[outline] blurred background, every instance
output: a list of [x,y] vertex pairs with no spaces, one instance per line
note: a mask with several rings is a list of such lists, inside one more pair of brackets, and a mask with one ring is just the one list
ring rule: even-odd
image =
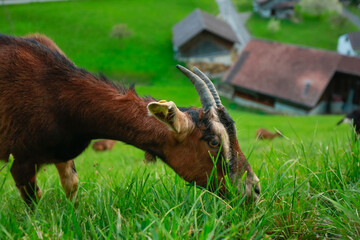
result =
[[159,98],[168,98],[182,105],[200,105],[197,96],[191,85],[175,68],[176,63],[186,64],[190,67],[195,65],[210,75],[217,85],[222,96],[228,99],[232,108],[249,109],[267,113],[307,114],[348,112],[357,107],[359,103],[360,72],[355,69],[359,60],[352,57],[343,58],[341,54],[357,57],[360,46],[360,36],[356,35],[360,25],[358,1],[316,0],[189,0],[162,1],[158,0],[118,1],[66,1],[2,0],[0,12],[0,33],[20,36],[36,32],[44,34],[52,38],[76,65],[95,73],[102,72],[112,80],[135,83],[139,92],[153,95]]

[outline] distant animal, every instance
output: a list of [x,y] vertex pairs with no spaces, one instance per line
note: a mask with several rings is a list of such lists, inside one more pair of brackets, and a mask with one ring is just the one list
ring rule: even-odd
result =
[[115,140],[110,140],[106,139],[108,140],[100,140],[93,143],[92,148],[96,151],[101,151],[112,150],[112,149],[116,142]]
[[[92,139],[108,139],[122,141],[137,147],[150,154],[149,158],[158,157],[171,167],[183,179],[203,187],[210,186],[210,191],[215,189],[215,181],[207,182],[214,169],[222,190],[225,191],[224,176],[228,175],[233,184],[238,186],[239,192],[252,199],[257,198],[260,193],[259,180],[239,147],[234,123],[224,107],[212,82],[198,69],[194,68],[195,73],[179,65],[178,69],[190,79],[199,95],[202,108],[190,107],[177,107],[174,102],[158,101],[151,97],[139,97],[133,88],[126,88],[110,81],[104,76],[96,76],[72,63],[56,45],[53,41],[43,35],[37,34],[36,36],[18,37],[0,35],[0,159],[8,161],[10,153],[15,157],[10,171],[23,199],[30,205],[42,196],[36,181],[37,171],[45,164],[55,164],[67,196],[71,198],[77,192],[78,179],[73,159],[85,150]],[[244,193],[240,176],[247,172],[245,183],[246,190]],[[212,158],[219,154],[219,158],[215,169]]]
[[263,128],[259,128],[256,132],[256,138],[262,140],[266,139],[271,140],[277,136],[283,137],[281,133],[277,131],[274,133],[267,130]]
[[[344,122],[347,122],[352,124],[355,130],[357,135],[360,135],[360,108],[359,108],[355,110],[346,115],[346,116],[337,123],[337,125],[339,125]],[[357,137],[356,138],[357,140]]]

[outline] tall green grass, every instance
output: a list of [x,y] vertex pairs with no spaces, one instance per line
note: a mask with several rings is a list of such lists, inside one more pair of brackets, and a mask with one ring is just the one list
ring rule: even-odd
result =
[[270,19],[261,18],[258,14],[253,14],[246,24],[247,27],[251,35],[257,38],[264,39],[292,44],[309,47],[313,47],[321,49],[336,51],[337,42],[340,35],[350,32],[358,31],[358,28],[346,19],[341,19],[341,16],[337,17],[333,16],[319,17],[318,18],[312,17],[298,17],[299,19],[295,21],[289,20],[280,20],[280,30],[275,32],[268,29],[268,26]]
[[[357,239],[360,230],[358,210],[360,206],[359,189],[359,157],[360,149],[359,142],[355,142],[350,128],[346,125],[334,127],[339,117],[327,116],[299,117],[273,116],[229,111],[237,123],[240,144],[252,167],[260,179],[262,187],[261,198],[255,204],[244,204],[244,199],[239,195],[223,199],[217,195],[196,187],[183,181],[169,168],[159,161],[155,164],[143,164],[143,151],[118,142],[113,151],[100,153],[88,149],[75,160],[80,180],[80,185],[76,202],[69,202],[61,188],[55,168],[49,165],[39,173],[39,184],[43,191],[43,197],[35,210],[30,210],[21,200],[7,167],[0,173],[0,181],[5,181],[4,186],[0,189],[2,202],[0,209],[0,239],[17,239],[23,237],[27,239],[66,239],[70,238],[83,239],[105,239],[109,238],[128,239],[225,239],[260,239],[264,238],[283,239],[311,239],[326,238]],[[285,138],[278,138],[271,142],[254,140],[256,127],[277,128],[284,132]]]

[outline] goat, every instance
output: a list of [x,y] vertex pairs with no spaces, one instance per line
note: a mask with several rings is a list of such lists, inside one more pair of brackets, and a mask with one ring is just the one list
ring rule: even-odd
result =
[[[143,150],[152,157],[158,157],[173,169],[180,177],[189,182],[194,182],[199,186],[205,187],[210,186],[210,190],[215,189],[213,181],[208,184],[208,179],[214,168],[222,191],[224,187],[224,176],[228,175],[232,183],[236,185],[241,193],[251,199],[256,199],[260,193],[259,180],[239,147],[234,122],[222,104],[213,84],[200,70],[194,68],[195,73],[179,65],[176,67],[190,79],[199,95],[202,108],[190,107],[177,107],[174,102],[158,101],[151,97],[140,98],[133,87],[125,88],[110,81],[103,76],[98,77],[72,63],[50,39],[43,35],[20,37],[0,35],[0,159],[8,161],[10,153],[15,157],[10,171],[20,193],[25,202],[30,205],[41,197],[41,192],[36,183],[36,174],[43,164],[55,164],[67,197],[71,198],[76,194],[78,179],[73,159],[84,151],[92,139],[110,139],[124,142]],[[242,193],[241,176],[246,172],[246,191]],[[219,159],[215,164],[211,159],[219,154]]]
[[107,139],[105,140],[100,140],[93,143],[92,148],[96,151],[101,151],[112,150],[112,149],[116,142],[115,140],[111,140]]
[[256,139],[260,139],[262,140],[266,139],[271,140],[277,136],[280,136],[281,138],[282,134],[281,133],[277,131],[274,133],[271,132],[263,128],[259,128],[256,133]]
[[356,134],[355,137],[355,141],[357,140],[357,136],[360,135],[360,108],[358,108],[348,114],[336,124],[339,125],[344,122],[350,123],[352,124],[354,129],[355,129]]

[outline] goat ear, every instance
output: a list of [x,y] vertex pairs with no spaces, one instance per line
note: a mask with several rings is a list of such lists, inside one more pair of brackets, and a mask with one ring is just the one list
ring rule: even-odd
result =
[[163,101],[156,102],[152,102],[147,105],[147,108],[149,112],[149,115],[153,116],[162,122],[169,126],[170,129],[176,133],[182,133],[191,128],[191,123],[190,119],[186,116],[186,114],[182,112],[176,107],[175,103],[171,101],[169,102],[162,100]]

